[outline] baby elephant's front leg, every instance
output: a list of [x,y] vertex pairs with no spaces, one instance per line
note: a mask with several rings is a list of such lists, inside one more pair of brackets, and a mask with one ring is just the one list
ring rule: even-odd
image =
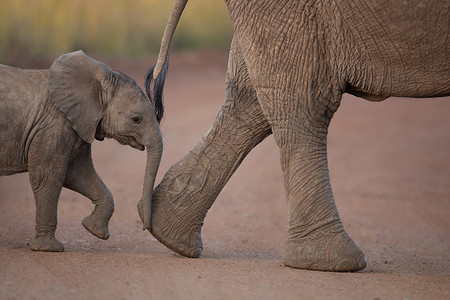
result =
[[88,231],[97,237],[105,240],[109,238],[109,233],[108,224],[114,210],[113,196],[97,174],[92,163],[91,152],[91,147],[89,143],[84,150],[79,154],[73,162],[68,165],[66,179],[63,186],[80,193],[90,199],[95,204],[95,208],[90,215],[83,219],[82,224]]
[[82,224],[90,233],[99,238],[104,240],[108,239],[110,235],[108,227],[109,221],[113,213],[114,209],[113,198],[111,193],[106,188],[106,192],[103,197],[99,198],[90,198],[95,205],[95,207],[91,214],[83,219]]

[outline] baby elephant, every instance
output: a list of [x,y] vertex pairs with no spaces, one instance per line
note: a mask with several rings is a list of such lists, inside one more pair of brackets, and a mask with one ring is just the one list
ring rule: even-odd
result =
[[142,151],[147,147],[147,160],[143,193],[143,198],[147,225],[150,221],[151,195],[162,152],[162,140],[159,128],[159,120],[155,117],[161,106],[150,102],[136,83],[132,79],[85,55],[82,51],[61,55],[52,65],[49,70],[35,70],[21,69],[0,65],[0,175],[8,175],[28,171],[36,205],[35,239],[28,244],[32,250],[43,251],[64,251],[64,246],[54,237],[57,224],[57,205],[62,186],[80,193],[90,199],[95,205],[93,212],[82,221],[83,226],[91,233],[101,239],[109,239],[108,223],[114,210],[113,196],[96,173],[91,159],[91,144],[94,139],[115,138],[120,144],[127,144]]

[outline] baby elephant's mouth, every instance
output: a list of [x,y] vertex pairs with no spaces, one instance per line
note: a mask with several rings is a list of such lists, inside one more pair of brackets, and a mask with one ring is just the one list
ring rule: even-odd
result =
[[145,147],[137,142],[135,138],[129,136],[128,138],[127,136],[128,142],[128,144],[132,147],[141,151],[145,150]]
[[[132,147],[141,151],[145,150],[145,147],[137,142],[137,141],[134,137],[130,136],[114,136],[114,137],[120,144],[125,145],[129,145]],[[106,135],[105,135],[107,137],[111,137]]]
[[130,136],[115,135],[113,136],[109,134],[105,134],[105,137],[109,138],[113,138],[117,140],[120,144],[125,145],[129,145],[132,147],[141,151],[145,150],[145,147],[137,142],[137,141],[134,137]]

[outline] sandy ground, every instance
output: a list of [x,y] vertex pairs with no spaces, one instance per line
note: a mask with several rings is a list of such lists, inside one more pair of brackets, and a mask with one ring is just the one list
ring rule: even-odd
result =
[[[94,142],[93,155],[97,171],[115,196],[116,210],[110,222],[111,237],[108,241],[99,240],[85,231],[80,222],[94,208],[89,200],[78,194],[64,190],[59,201],[57,238],[65,244],[65,253],[32,252],[27,246],[34,234],[34,200],[26,173],[0,178],[0,299],[417,299],[450,299],[450,99],[389,99],[382,103],[372,103],[346,95],[332,122],[329,135],[329,166],[337,205],[346,230],[366,254],[368,265],[365,270],[355,273],[329,273],[298,270],[282,266],[282,247],[286,237],[286,206],[278,151],[271,136],[250,153],[220,195],[207,216],[203,229],[204,251],[200,259],[183,258],[164,247],[147,232],[142,232],[136,209],[142,188],[145,154],[114,141]],[[227,55],[223,53],[203,52],[172,56],[166,91],[166,116],[162,125],[165,149],[158,181],[171,165],[195,144],[212,122],[224,99],[224,83]],[[153,60],[143,61],[109,61],[111,66],[132,76],[141,84],[147,67]]]

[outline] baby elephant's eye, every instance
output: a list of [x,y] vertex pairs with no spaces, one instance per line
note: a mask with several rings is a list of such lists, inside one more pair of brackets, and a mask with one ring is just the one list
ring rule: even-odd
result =
[[141,117],[137,116],[136,116],[132,117],[132,119],[133,123],[138,124],[142,123],[141,122]]

